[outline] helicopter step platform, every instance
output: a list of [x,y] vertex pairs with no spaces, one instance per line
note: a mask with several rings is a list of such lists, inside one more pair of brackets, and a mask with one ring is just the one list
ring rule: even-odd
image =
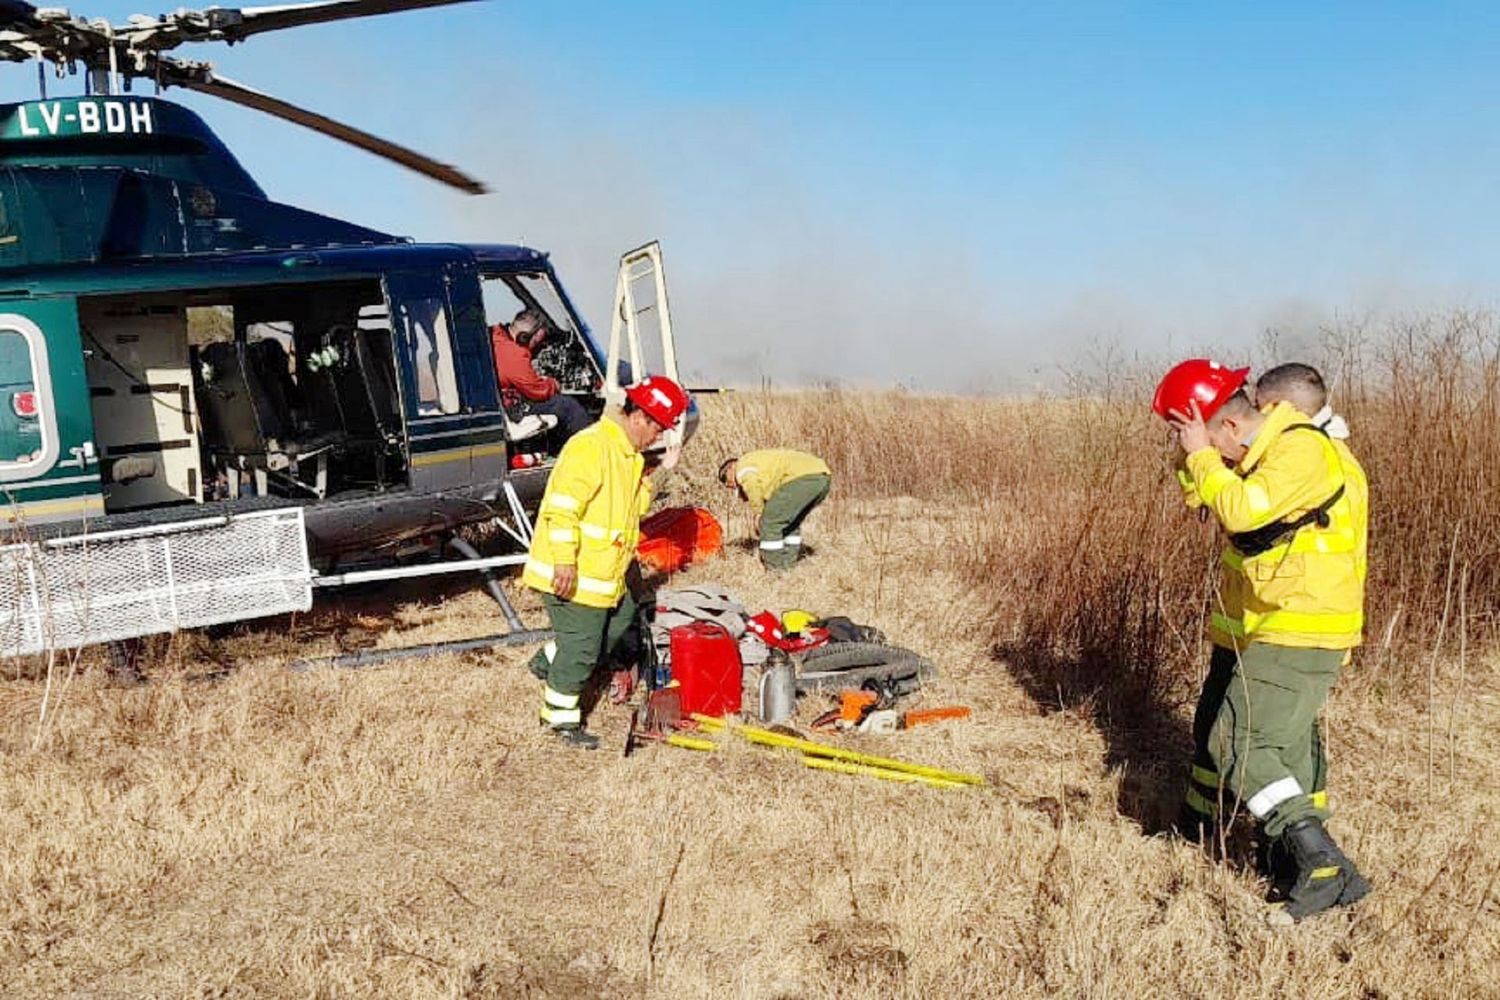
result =
[[0,546],[0,579],[11,583],[0,587],[0,655],[28,655],[310,609],[312,600],[312,578],[302,508],[291,507],[53,538]]

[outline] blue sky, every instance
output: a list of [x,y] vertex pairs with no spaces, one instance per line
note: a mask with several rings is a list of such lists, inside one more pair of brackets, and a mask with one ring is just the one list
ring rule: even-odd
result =
[[[1030,385],[1100,342],[1156,355],[1211,345],[1248,354],[1267,327],[1302,345],[1334,315],[1384,317],[1493,302],[1500,274],[1493,222],[1500,213],[1500,8],[1479,4],[633,4],[516,4],[494,0],[197,48],[226,75],[439,155],[485,178],[496,192],[477,201],[288,125],[179,92],[176,98],[202,111],[274,197],[424,239],[521,240],[550,251],[595,326],[603,324],[616,253],[654,236],[664,240],[685,361],[703,377],[738,382],[832,380],[977,390]],[[16,67],[3,78],[6,100],[33,96],[34,74]],[[75,10],[120,19],[141,7],[110,1]]]

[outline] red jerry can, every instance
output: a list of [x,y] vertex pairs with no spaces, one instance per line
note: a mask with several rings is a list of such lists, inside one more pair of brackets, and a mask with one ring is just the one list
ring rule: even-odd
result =
[[742,667],[737,642],[723,626],[709,622],[695,622],[673,628],[669,637],[671,677],[679,684],[683,715],[698,713],[717,717],[740,712],[742,699]]

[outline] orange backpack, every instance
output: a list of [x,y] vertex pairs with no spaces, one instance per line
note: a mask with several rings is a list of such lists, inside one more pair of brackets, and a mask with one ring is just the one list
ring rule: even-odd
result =
[[642,521],[637,556],[642,565],[661,573],[672,573],[723,551],[723,534],[721,525],[708,510],[696,507],[677,507],[662,510]]

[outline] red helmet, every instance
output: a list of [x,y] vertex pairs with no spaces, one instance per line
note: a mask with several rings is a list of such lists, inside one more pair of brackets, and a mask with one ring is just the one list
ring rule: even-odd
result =
[[661,426],[670,430],[689,406],[689,398],[686,392],[675,382],[662,376],[649,376],[624,390],[626,397]]
[[1171,411],[1187,414],[1191,412],[1189,402],[1196,401],[1203,419],[1209,419],[1230,398],[1245,385],[1250,368],[1229,368],[1209,359],[1190,359],[1175,366],[1163,377],[1156,389],[1152,405],[1153,411],[1164,420],[1168,419]]

